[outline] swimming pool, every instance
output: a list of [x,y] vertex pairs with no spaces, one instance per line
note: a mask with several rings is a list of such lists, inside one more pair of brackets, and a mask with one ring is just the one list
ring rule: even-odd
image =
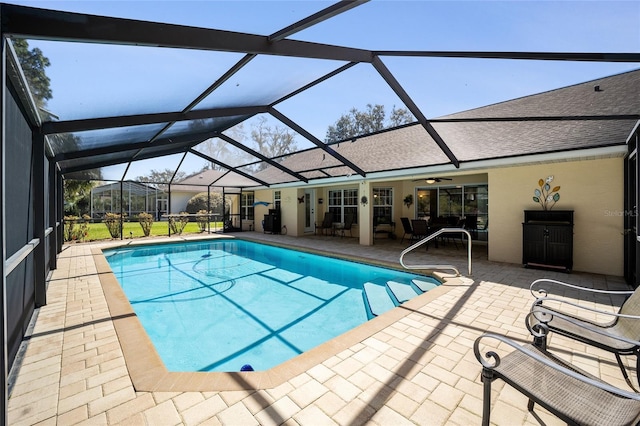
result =
[[[247,364],[257,371],[266,370],[353,328],[387,309],[377,295],[363,289],[365,284],[378,290],[387,289],[387,285],[417,288],[411,281],[436,286],[437,281],[413,274],[245,241],[226,240],[120,248],[103,251],[110,266],[157,351],[169,371],[238,371]],[[403,299],[403,291],[395,290],[396,298]],[[392,300],[390,287],[386,296]]]

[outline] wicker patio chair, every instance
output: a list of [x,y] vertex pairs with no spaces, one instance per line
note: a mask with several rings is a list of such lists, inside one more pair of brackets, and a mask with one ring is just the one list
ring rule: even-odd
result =
[[[563,421],[571,425],[637,425],[640,421],[640,394],[623,390],[608,384],[586,373],[532,344],[522,346],[503,336],[488,333],[481,336],[474,342],[474,354],[482,366],[481,379],[483,383],[483,426],[490,425],[491,397],[491,384],[496,379],[501,379],[530,399],[527,406],[529,411],[533,411],[536,402]],[[480,346],[485,347],[486,339],[494,339],[513,348],[511,352],[502,357],[491,349],[482,356]]]
[[[637,391],[630,379],[621,356],[636,356],[636,376],[640,382],[640,291],[610,291],[593,289],[577,286],[552,279],[540,279],[533,282],[530,287],[531,293],[536,299],[533,304],[531,310],[532,315],[528,316],[527,327],[531,330],[541,324],[550,332],[554,332],[581,342],[613,353],[625,380],[632,389]],[[541,288],[544,283],[548,289],[555,286],[577,292],[583,299],[585,294],[590,294],[592,300],[594,295],[615,295],[628,297],[624,302],[618,312],[598,310],[563,298],[549,296],[549,290]],[[560,303],[576,307],[583,312],[589,311],[611,318],[609,322],[600,323],[588,320],[575,315],[571,315],[559,309]],[[546,332],[542,337],[536,338],[533,343],[546,350],[547,340]]]

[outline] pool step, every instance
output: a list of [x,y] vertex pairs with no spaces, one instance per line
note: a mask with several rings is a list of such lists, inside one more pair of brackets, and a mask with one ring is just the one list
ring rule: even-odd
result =
[[370,311],[373,316],[377,316],[395,307],[396,305],[389,294],[385,286],[369,282],[363,284],[364,291],[364,295],[370,309]]
[[368,306],[370,314],[375,317],[411,299],[425,291],[421,288],[432,288],[427,281],[422,281],[419,286],[416,282],[403,282],[379,280],[373,280],[363,285],[363,297],[365,302]]
[[412,279],[412,283],[417,287],[423,292],[426,292],[438,286],[438,284],[428,281],[421,279]]
[[392,294],[399,303],[399,305],[415,297],[419,293],[411,284],[398,282],[394,281],[388,281],[387,286]]

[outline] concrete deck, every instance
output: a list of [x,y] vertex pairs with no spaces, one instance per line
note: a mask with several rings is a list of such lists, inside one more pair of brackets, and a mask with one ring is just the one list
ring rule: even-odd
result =
[[[48,304],[39,310],[37,320],[26,342],[19,369],[14,371],[8,416],[10,425],[64,425],[81,424],[104,425],[268,425],[277,424],[298,425],[464,425],[481,423],[482,388],[479,376],[481,368],[473,354],[473,341],[486,330],[506,335],[521,342],[531,341],[523,321],[533,299],[527,287],[533,280],[545,277],[597,288],[628,289],[622,278],[573,272],[568,274],[522,268],[518,265],[487,262],[485,247],[474,248],[473,274],[467,279],[449,281],[432,294],[426,293],[368,323],[358,331],[302,356],[304,364],[268,374],[258,384],[252,376],[237,374],[230,379],[234,390],[216,390],[219,383],[189,382],[155,391],[135,389],[131,369],[144,376],[144,357],[134,363],[124,355],[123,336],[115,328],[122,315],[111,313],[100,278],[106,274],[94,259],[91,251],[114,243],[93,243],[66,245],[48,284]],[[318,236],[301,238],[246,232],[237,237],[261,240],[397,265],[400,252],[408,245],[397,240],[377,240],[373,247],[360,246],[356,239]],[[526,411],[527,399],[498,380],[494,386],[492,422],[498,425],[564,425],[537,405],[533,413]],[[548,342],[555,353],[610,383],[628,390],[612,355],[553,335]],[[466,275],[465,249],[448,246],[418,251],[409,258],[409,262],[452,263]]]

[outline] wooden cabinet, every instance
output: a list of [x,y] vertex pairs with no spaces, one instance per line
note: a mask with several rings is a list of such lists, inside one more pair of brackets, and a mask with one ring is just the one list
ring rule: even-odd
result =
[[263,227],[264,233],[280,234],[282,226],[281,225],[281,218],[279,209],[270,209],[268,214],[264,216]]
[[573,265],[573,211],[565,210],[550,211],[538,210],[528,210],[524,212],[523,233],[523,263],[525,267],[536,267],[560,270],[570,272]]

